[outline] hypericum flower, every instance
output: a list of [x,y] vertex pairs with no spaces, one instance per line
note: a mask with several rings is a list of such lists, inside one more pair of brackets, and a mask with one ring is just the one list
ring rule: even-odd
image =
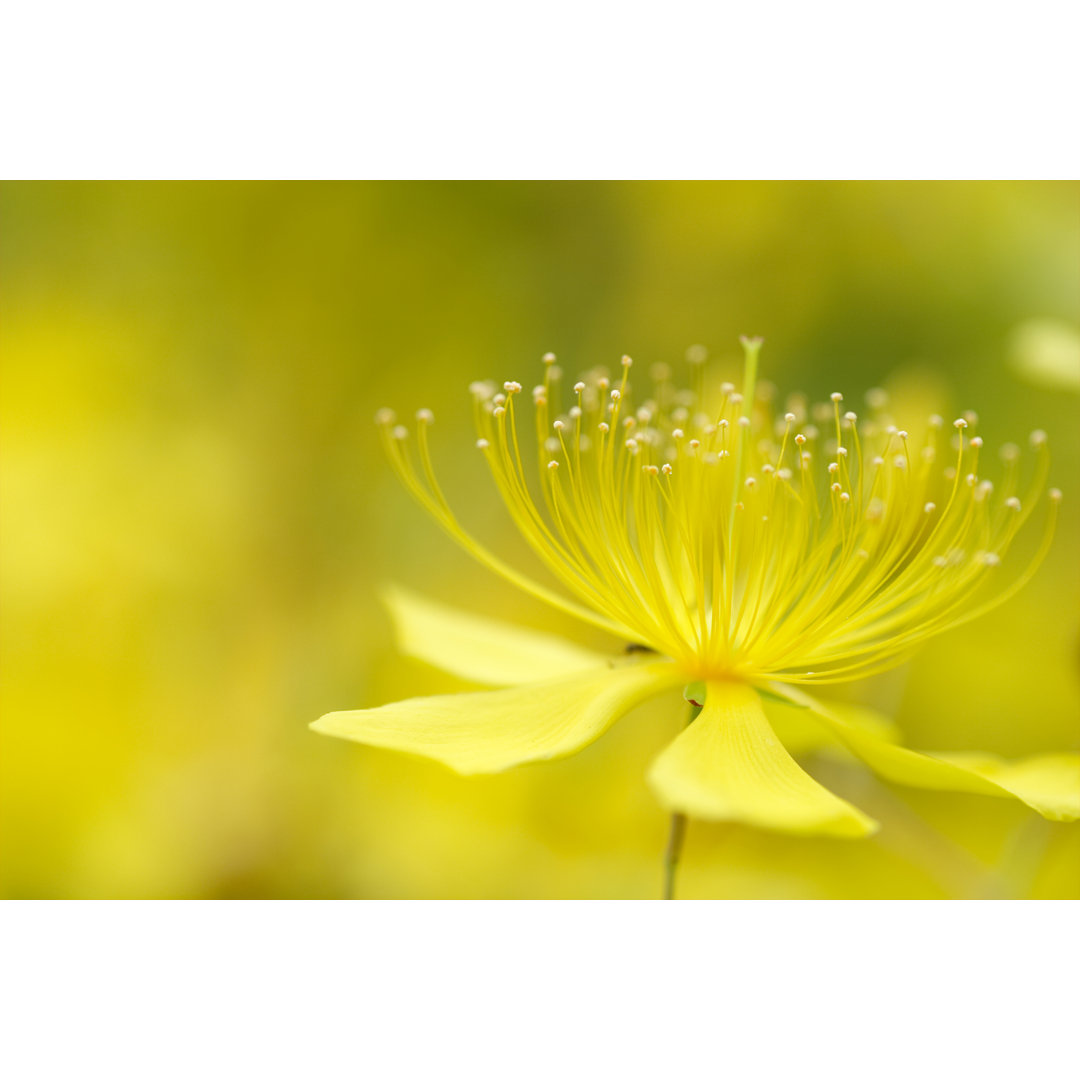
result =
[[[619,378],[592,371],[566,391],[553,355],[544,356],[544,382],[525,395],[519,382],[472,384],[478,448],[518,529],[567,593],[554,591],[505,564],[462,528],[439,487],[429,449],[430,410],[417,413],[416,446],[387,409],[377,416],[392,466],[415,497],[464,549],[515,586],[631,644],[614,659],[541,634],[444,608],[396,589],[387,595],[403,650],[467,679],[503,689],[406,700],[378,708],[327,714],[313,725],[317,731],[434,758],[467,775],[577,752],[640,701],[687,684],[686,698],[703,709],[652,764],[648,780],[662,804],[674,813],[795,832],[859,837],[877,824],[803,772],[783,744],[838,743],[891,782],[1019,799],[1050,819],[1080,817],[1080,755],[1055,753],[1012,763],[971,753],[920,753],[900,746],[890,725],[864,711],[822,704],[802,687],[856,679],[894,666],[926,639],[969,621],[1013,595],[1031,577],[1051,544],[1059,491],[1043,496],[1049,464],[1045,433],[1033,433],[1034,473],[1021,491],[1020,450],[1002,446],[1003,474],[997,486],[982,477],[983,444],[971,412],[949,424],[934,416],[919,443],[890,420],[882,391],[867,394],[868,417],[848,410],[840,393],[810,411],[798,395],[773,415],[774,389],[756,380],[760,339],[747,339],[744,385],[707,386],[704,349],[689,350],[690,388],[676,389],[667,364],[652,367],[648,392],[636,395],[630,381],[631,359],[623,356]],[[1013,571],[1013,542],[1040,502],[1049,502],[1044,535],[1034,555]],[[534,447],[524,445],[520,412],[530,396],[536,431]],[[769,722],[762,696],[802,707]],[[526,463],[533,452],[539,461],[531,483]]]

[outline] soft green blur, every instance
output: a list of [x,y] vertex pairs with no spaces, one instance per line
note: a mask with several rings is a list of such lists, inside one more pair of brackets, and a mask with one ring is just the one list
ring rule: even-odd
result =
[[[656,897],[666,822],[642,781],[647,763],[684,720],[673,702],[640,709],[582,755],[489,778],[462,779],[431,763],[315,736],[306,725],[322,713],[461,685],[394,653],[375,590],[390,579],[473,609],[602,643],[473,566],[409,500],[382,459],[371,418],[377,406],[436,410],[435,449],[452,498],[498,551],[520,550],[471,444],[467,384],[479,377],[535,382],[542,352],[555,350],[568,373],[630,353],[639,361],[679,360],[690,343],[734,355],[739,333],[764,334],[763,374],[784,388],[820,394],[889,385],[924,412],[976,408],[989,446],[1046,428],[1065,505],[1054,551],[1030,588],[992,616],[935,641],[908,667],[845,692],[896,714],[915,747],[978,748],[1014,756],[1080,744],[1080,468],[1080,396],[1025,376],[1013,353],[1019,327],[1037,318],[1073,336],[1080,321],[1080,187],[1074,184],[639,184],[12,184],[0,189],[2,415],[2,740],[0,744],[0,878],[4,895],[31,897]],[[804,840],[692,823],[679,891],[685,896],[804,897],[1080,896],[1080,827],[1046,823],[1015,802],[886,788],[861,771],[822,759],[809,767],[886,824],[873,841]]]

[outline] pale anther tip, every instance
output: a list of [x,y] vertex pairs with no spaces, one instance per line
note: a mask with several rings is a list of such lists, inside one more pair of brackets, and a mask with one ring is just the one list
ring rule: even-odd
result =
[[936,504],[933,502],[927,502],[924,507],[924,513],[932,513],[936,508]]
[[1005,506],[1010,509],[1018,512],[1021,508],[1021,503],[1019,498],[1015,497],[1010,497],[1005,500]]
[[847,411],[844,415],[844,419],[850,423],[855,423],[857,420],[857,414],[852,411]]
[[744,348],[751,349],[756,349],[761,347],[765,339],[761,336],[741,335],[739,339]]
[[573,388],[576,393],[581,393],[586,389],[586,385],[583,381],[579,381],[575,383]]
[[788,424],[796,422],[796,417],[794,413],[789,412],[785,414],[784,419]]
[[418,422],[426,424],[430,424],[434,422],[434,416],[432,411],[426,408],[422,408],[416,412],[415,417]]
[[628,367],[632,366],[633,360],[629,355],[623,355],[620,362],[623,367]]
[[902,440],[906,440],[909,436],[907,430],[899,430],[897,433],[899,438]]
[[983,439],[979,436],[975,436],[971,438],[970,443],[971,447],[978,449],[983,446]]
[[1059,503],[1062,499],[1062,493],[1060,489],[1056,488],[1049,489],[1048,496],[1052,502]]
[[1047,436],[1046,432],[1040,429],[1037,429],[1030,434],[1030,442],[1033,447],[1042,447],[1047,441]]
[[408,429],[402,425],[395,426],[391,433],[393,438],[397,440],[405,440],[408,436]]
[[507,394],[512,394],[521,391],[522,386],[518,381],[509,380],[503,383],[503,387]]
[[387,408],[379,408],[375,414],[375,424],[382,426],[386,426],[394,423],[396,416],[395,412],[391,409]]
[[552,364],[556,362],[556,355],[552,352],[546,352],[542,357],[542,362],[547,365]]
[[481,438],[476,441],[476,447],[481,450],[487,449],[490,445],[488,439]]
[[554,430],[558,431],[562,431],[565,427],[565,423],[561,420],[555,420],[552,425]]
[[670,463],[666,463],[661,466],[661,472],[665,475],[670,476],[673,472],[673,468]]
[[966,420],[962,418],[957,418],[953,423],[954,428],[961,430],[967,427],[968,425]]
[[547,463],[547,468],[550,470],[556,470],[559,466],[559,462],[555,460],[552,460]]
[[842,401],[843,397],[842,393],[838,392],[834,392],[830,394],[830,398],[833,402],[838,403]]

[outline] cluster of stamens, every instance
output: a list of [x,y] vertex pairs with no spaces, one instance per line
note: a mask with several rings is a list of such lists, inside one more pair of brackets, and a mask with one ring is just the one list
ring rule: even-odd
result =
[[[741,393],[729,382],[707,387],[704,349],[689,350],[690,387],[676,388],[668,364],[652,365],[649,395],[637,399],[629,379],[632,361],[624,355],[617,380],[600,370],[587,373],[566,390],[553,353],[544,355],[544,380],[531,391],[536,447],[529,448],[519,430],[520,382],[471,384],[478,446],[517,528],[577,603],[507,567],[460,526],[436,480],[428,444],[431,411],[417,413],[416,452],[411,451],[407,432],[387,409],[377,415],[391,462],[409,489],[451,535],[477,558],[522,588],[585,619],[675,659],[691,676],[818,682],[858,678],[896,664],[922,639],[968,621],[1011,596],[1034,572],[1050,544],[1059,492],[1052,489],[1043,543],[1010,582],[988,581],[988,573],[1003,562],[1044,491],[1049,464],[1045,433],[1032,433],[1035,467],[1021,497],[1020,452],[1014,444],[1001,447],[1003,473],[998,487],[979,474],[982,439],[973,433],[978,418],[969,412],[949,426],[932,416],[920,446],[891,420],[883,391],[868,392],[866,418],[844,408],[841,393],[813,407],[795,394],[774,414],[775,388],[757,379],[758,339],[744,339],[747,371]],[[534,454],[539,466],[531,483],[525,461]]]

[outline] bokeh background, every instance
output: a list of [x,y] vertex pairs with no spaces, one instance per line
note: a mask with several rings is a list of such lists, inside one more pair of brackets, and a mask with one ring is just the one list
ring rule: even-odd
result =
[[[2,359],[0,881],[6,897],[656,897],[666,822],[642,781],[648,761],[682,724],[681,710],[662,704],[641,708],[578,757],[465,780],[432,763],[316,736],[306,726],[323,712],[463,685],[396,654],[376,590],[390,580],[460,605],[604,645],[594,634],[515,594],[457,552],[400,488],[382,459],[371,418],[377,406],[435,409],[437,455],[453,498],[494,547],[511,555],[519,549],[472,446],[467,383],[482,376],[534,382],[542,352],[554,350],[569,373],[620,357],[680,362],[688,344],[705,343],[723,363],[743,332],[765,335],[764,371],[783,388],[857,396],[881,384],[924,411],[976,408],[988,444],[1050,432],[1055,482],[1065,490],[1062,528],[1049,560],[1026,591],[990,617],[933,642],[907,667],[846,691],[896,716],[915,747],[987,749],[1011,756],[1080,746],[1080,399],[1070,372],[1080,320],[1080,185],[1055,183],[33,184],[0,188],[0,355]],[[1080,827],[1046,823],[1014,802],[889,788],[845,764],[821,758],[809,767],[885,822],[872,841],[798,840],[742,828],[691,824],[680,888],[689,897],[1080,897]]]

